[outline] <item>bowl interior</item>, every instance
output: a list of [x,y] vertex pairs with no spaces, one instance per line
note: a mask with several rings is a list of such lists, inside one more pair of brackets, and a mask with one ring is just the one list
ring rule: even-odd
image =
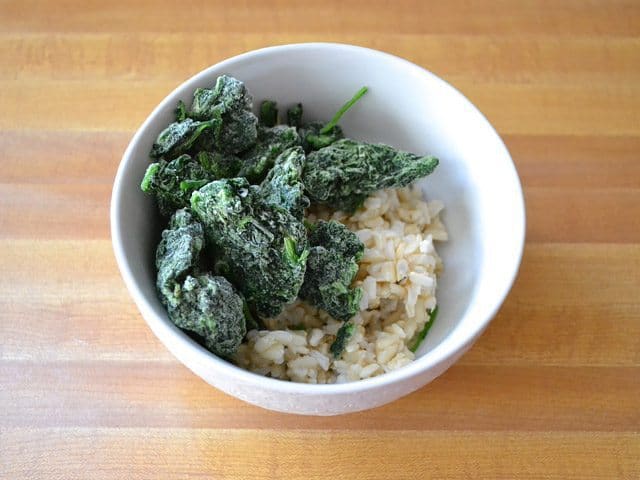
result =
[[437,249],[443,258],[445,269],[438,285],[439,316],[420,351],[416,365],[439,350],[452,352],[469,342],[484,328],[507,294],[519,265],[524,237],[524,210],[519,180],[506,148],[492,127],[473,105],[444,81],[406,61],[375,51],[341,45],[310,44],[267,49],[231,59],[202,72],[180,86],[161,103],[137,133],[125,154],[114,189],[115,213],[114,241],[121,244],[121,265],[126,264],[147,308],[158,321],[170,323],[155,293],[153,258],[159,235],[158,219],[153,201],[138,188],[149,161],[148,152],[158,133],[173,120],[173,110],[179,98],[189,105],[195,87],[210,87],[221,73],[231,74],[245,82],[257,105],[264,98],[276,99],[283,113],[292,103],[303,102],[305,119],[328,120],[341,104],[363,85],[369,86],[369,93],[341,120],[346,136],[372,142],[381,142],[418,153],[432,153],[441,159],[440,165],[434,174],[420,182],[427,199],[441,199],[445,205],[443,219],[450,235],[448,242],[438,244]]

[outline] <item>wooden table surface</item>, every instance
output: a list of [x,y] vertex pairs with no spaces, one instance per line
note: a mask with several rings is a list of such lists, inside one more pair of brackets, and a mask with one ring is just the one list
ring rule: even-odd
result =
[[[166,2],[75,0],[53,1],[0,1],[0,479],[359,478],[530,478],[587,479],[640,478],[640,1],[369,1],[300,3],[226,0]],[[311,418],[278,414],[253,407],[211,388],[175,360],[149,330],[129,297],[115,263],[109,236],[108,210],[113,176],[133,131],[170,90],[199,70],[232,55],[263,46],[314,40],[346,42],[382,49],[422,65],[456,86],[487,115],[504,139],[520,172],[527,203],[527,242],[520,274],[506,303],[481,339],[456,365],[424,389],[384,407],[341,417]]]

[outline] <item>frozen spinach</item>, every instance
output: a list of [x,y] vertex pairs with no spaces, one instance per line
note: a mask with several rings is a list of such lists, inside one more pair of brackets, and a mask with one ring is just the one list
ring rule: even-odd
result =
[[301,147],[291,147],[286,150],[275,159],[275,164],[261,185],[260,193],[265,202],[281,207],[287,210],[295,217],[299,220],[303,219],[304,211],[309,205],[309,201],[304,192],[304,187],[301,180],[305,159],[304,152]]
[[334,208],[352,212],[360,206],[369,195],[380,189],[403,187],[415,180],[430,174],[438,164],[438,159],[432,156],[421,156],[398,150],[383,144],[368,144],[349,139],[341,139],[326,147],[308,154],[302,179],[311,201],[329,205]]
[[299,296],[311,304],[327,312],[334,318],[345,321],[350,319],[359,309],[359,303],[362,296],[362,291],[360,287],[353,288],[351,285],[358,271],[358,263],[364,254],[364,246],[357,236],[344,225],[335,221],[320,221],[311,227],[311,231],[309,235],[309,244],[310,248],[304,281]]
[[257,140],[253,147],[242,155],[243,165],[238,176],[247,178],[250,183],[260,183],[266,176],[275,163],[275,159],[288,148],[298,145],[300,143],[300,139],[295,128],[282,125],[277,125],[273,127],[259,127]]
[[225,278],[200,271],[200,255],[205,243],[202,225],[194,219],[187,209],[177,211],[170,220],[168,229],[164,230],[156,252],[157,284],[160,299],[167,309],[168,316],[175,325],[199,336],[207,348],[218,355],[228,357],[234,354],[246,334],[246,326],[242,298]]
[[260,186],[250,185],[244,177],[213,181],[192,194],[191,207],[205,227],[206,237],[217,249],[224,262],[224,269],[232,282],[242,293],[251,307],[259,317],[271,317],[279,314],[285,305],[295,300],[303,281],[308,252],[305,227],[288,210],[264,201],[260,194]]

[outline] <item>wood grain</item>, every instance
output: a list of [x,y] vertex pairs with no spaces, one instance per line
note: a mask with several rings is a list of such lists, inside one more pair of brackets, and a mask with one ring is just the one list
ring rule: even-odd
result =
[[640,137],[628,136],[613,137],[609,136],[572,136],[507,135],[503,137],[512,155],[525,190],[535,187],[577,190],[582,189],[613,189],[632,188],[637,190],[640,186],[640,164],[639,160],[640,144]]
[[48,15],[34,14],[44,3],[40,0],[29,0],[18,2],[3,2],[0,9],[1,31],[34,32],[129,32],[134,23],[137,31],[162,33],[181,32],[277,32],[282,31],[311,33],[324,36],[355,31],[374,36],[381,32],[479,34],[531,33],[531,34],[616,36],[639,35],[640,29],[637,19],[640,14],[640,6],[632,0],[616,0],[608,2],[569,0],[560,3],[552,0],[511,2],[507,0],[494,0],[470,3],[464,0],[425,3],[408,0],[394,2],[392,9],[386,0],[359,0],[348,2],[325,1],[314,5],[312,16],[306,3],[281,0],[266,3],[259,0],[248,0],[238,4],[233,0],[217,0],[208,2],[206,6],[195,0],[187,0],[179,4],[166,3],[160,7],[151,0],[132,3],[125,0],[102,2],[98,0],[66,0],[59,2],[57,9]]
[[[640,2],[630,0],[509,0],[426,2],[412,0],[305,3],[281,0],[151,2],[66,0],[57,2],[0,0],[0,406],[0,479],[362,478],[461,478],[640,479],[640,47]],[[454,85],[483,111],[501,134],[518,168],[527,201],[527,243],[519,275],[508,298],[485,333],[454,367],[423,389],[382,408],[334,418],[296,417],[260,410],[211,388],[174,359],[146,327],[120,278],[109,239],[108,211],[113,177],[133,132],[166,93],[199,70],[235,54],[270,45],[319,40],[358,44],[394,53],[427,68]]]
[[[401,430],[547,431],[551,423],[557,431],[582,431],[635,432],[640,422],[637,399],[640,394],[640,380],[634,367],[525,367],[456,365],[445,375],[419,391],[392,404],[366,412],[328,418],[282,415],[247,405],[240,408],[235,400],[211,388],[174,361],[166,364],[117,361],[111,359],[105,362],[57,362],[44,366],[39,362],[14,362],[0,369],[0,374],[10,379],[0,397],[3,406],[0,421],[9,427],[48,428],[54,427],[171,428],[183,426],[209,428],[239,428],[341,430]],[[584,391],[591,392],[585,399]]]
[[58,185],[10,184],[0,186],[0,203],[5,214],[0,218],[0,238],[29,238],[35,236],[41,238],[108,238],[109,234],[108,216],[111,186],[104,184],[74,184]]
[[[332,36],[333,41],[384,50],[412,61],[448,79],[471,77],[477,81],[530,83],[534,82],[557,83],[575,82],[625,85],[638,80],[637,64],[640,60],[640,41],[634,37],[595,37],[587,36],[563,37],[514,34],[496,35],[492,32],[480,35],[460,34],[420,34],[388,32],[373,36],[360,33],[342,33]],[[161,35],[150,33],[32,33],[28,34],[0,33],[0,58],[5,58],[5,67],[0,73],[0,78],[7,80],[30,80],[42,78],[60,80],[102,80],[107,74],[110,79],[131,80],[166,79],[180,81],[222,59],[265,46],[318,40],[314,33],[270,32],[213,32],[206,33],[169,33]],[[452,61],[450,51],[456,51],[456,60]]]
[[0,157],[5,168],[0,169],[0,184],[93,184],[112,185],[119,162],[132,136],[131,132],[44,131],[0,130]]
[[[556,432],[535,434],[518,432],[501,433],[428,431],[376,432],[349,431],[345,432],[323,431],[317,432],[205,429],[93,429],[7,430],[4,435],[9,446],[6,452],[14,461],[6,470],[11,477],[85,479],[87,458],[104,468],[91,472],[92,478],[104,479],[132,477],[142,479],[166,479],[199,478],[204,471],[215,478],[244,479],[248,470],[253,478],[269,479],[286,477],[316,479],[349,477],[356,468],[360,479],[390,478],[406,479],[425,478],[514,478],[518,477],[569,480],[605,478],[636,478],[640,472],[638,461],[640,441],[637,434],[585,433]],[[60,452],[51,460],[49,453],[53,448]],[[597,459],[589,452],[598,452]],[[367,458],[363,462],[363,449]]]
[[607,242],[636,243],[640,241],[640,230],[636,219],[640,218],[640,189],[632,188],[592,188],[588,190],[565,188],[564,189],[532,187],[525,190],[525,200],[527,207],[527,238],[532,242],[552,242],[563,241],[586,242]]

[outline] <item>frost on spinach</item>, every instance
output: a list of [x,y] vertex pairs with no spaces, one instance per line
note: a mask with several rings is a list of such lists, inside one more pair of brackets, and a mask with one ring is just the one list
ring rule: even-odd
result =
[[300,139],[295,128],[284,125],[277,125],[274,127],[259,127],[257,142],[253,147],[242,155],[244,164],[238,175],[245,178],[252,183],[260,183],[265,177],[274,164],[276,158],[288,148],[299,145]]
[[227,153],[236,154],[245,150],[252,146],[257,137],[257,119],[251,111],[253,99],[242,82],[230,76],[222,75],[217,80],[213,89],[200,88],[196,89],[191,107],[188,116],[194,120],[215,122],[215,127],[201,136],[195,146],[196,150],[219,151]]
[[398,150],[384,144],[368,144],[349,139],[342,139],[329,146],[310,153],[307,157],[303,177],[303,183],[312,202],[327,204],[334,208],[350,212],[358,208],[369,195],[380,189],[402,187],[419,178],[430,175],[438,164],[438,159],[432,156],[421,156]]
[[181,286],[181,300],[176,306],[168,308],[169,315],[174,324],[180,328],[193,332],[202,338],[206,347],[214,353],[222,357],[230,357],[235,353],[242,342],[247,330],[243,307],[243,301],[229,281],[220,276],[214,276],[209,273],[205,273],[197,276],[187,276]]
[[153,194],[156,198],[160,212],[165,216],[169,216],[177,209],[189,206],[189,201],[191,193],[213,179],[213,175],[203,167],[202,163],[186,154],[169,161],[162,159],[149,165],[141,184],[141,188],[144,192]]
[[220,150],[229,153],[237,154],[249,148],[255,143],[257,136],[257,119],[251,111],[237,111],[229,114],[223,124],[215,143],[215,147]]
[[186,119],[172,123],[161,132],[152,146],[150,156],[154,158],[158,158],[162,157],[168,160],[175,158],[181,154],[188,152],[196,141],[205,131],[211,129],[216,131],[219,127],[219,120],[215,119],[204,121],[197,121],[187,117]]
[[299,220],[302,220],[305,208],[309,207],[309,201],[304,192],[304,187],[301,180],[305,159],[304,152],[300,146],[287,149],[276,158],[274,166],[260,186],[260,194],[265,202],[281,207],[287,210],[295,217]]
[[190,112],[190,116],[197,119],[210,118],[212,111],[221,108],[223,113],[241,110],[251,110],[253,102],[252,97],[243,82],[235,78],[228,75],[222,75],[217,78],[213,89],[208,89],[198,88],[194,93],[194,100]]
[[228,277],[242,293],[250,306],[259,317],[272,317],[278,315],[285,305],[295,300],[304,279],[306,260],[308,254],[306,232],[301,222],[285,209],[265,202],[259,194],[260,187],[251,185],[243,177],[213,181],[194,193],[191,198],[192,209],[205,226],[207,240],[215,246],[226,267]]
[[169,216],[178,208],[188,207],[191,193],[212,180],[223,178],[234,177],[242,167],[242,160],[234,155],[217,152],[211,152],[201,151],[193,159],[189,154],[184,154],[170,161],[162,159],[148,167],[140,187],[146,193],[154,194],[157,200],[160,212],[165,216]]
[[170,159],[182,153],[196,153],[203,150],[210,151],[219,151],[235,154],[247,149],[255,142],[257,135],[257,119],[251,111],[252,105],[252,98],[243,83],[232,77],[224,75],[218,78],[213,89],[199,88],[194,92],[192,106],[188,112],[183,102],[179,101],[176,110],[176,121],[163,130],[152,147],[151,156],[155,158],[163,157]]
[[246,334],[246,327],[243,306],[243,300],[225,278],[199,272],[200,255],[205,243],[203,227],[196,221],[188,210],[180,209],[172,216],[167,229],[163,231],[161,240],[156,251],[157,287],[161,301],[165,305],[170,319],[178,327],[196,334],[201,338],[208,349],[220,356],[228,357],[234,354]]
[[352,288],[351,285],[358,271],[358,263],[364,252],[364,246],[357,236],[344,225],[335,221],[320,221],[311,227],[309,238],[309,245],[310,249],[304,281],[299,296],[311,304],[325,311],[338,320],[347,321],[357,313],[362,295],[362,288]]
[[156,251],[157,287],[165,305],[174,307],[179,303],[180,285],[188,273],[192,271],[198,264],[201,252],[204,247],[204,231],[202,225],[196,221],[187,209],[177,210],[171,218],[167,229],[162,232],[162,237]]

